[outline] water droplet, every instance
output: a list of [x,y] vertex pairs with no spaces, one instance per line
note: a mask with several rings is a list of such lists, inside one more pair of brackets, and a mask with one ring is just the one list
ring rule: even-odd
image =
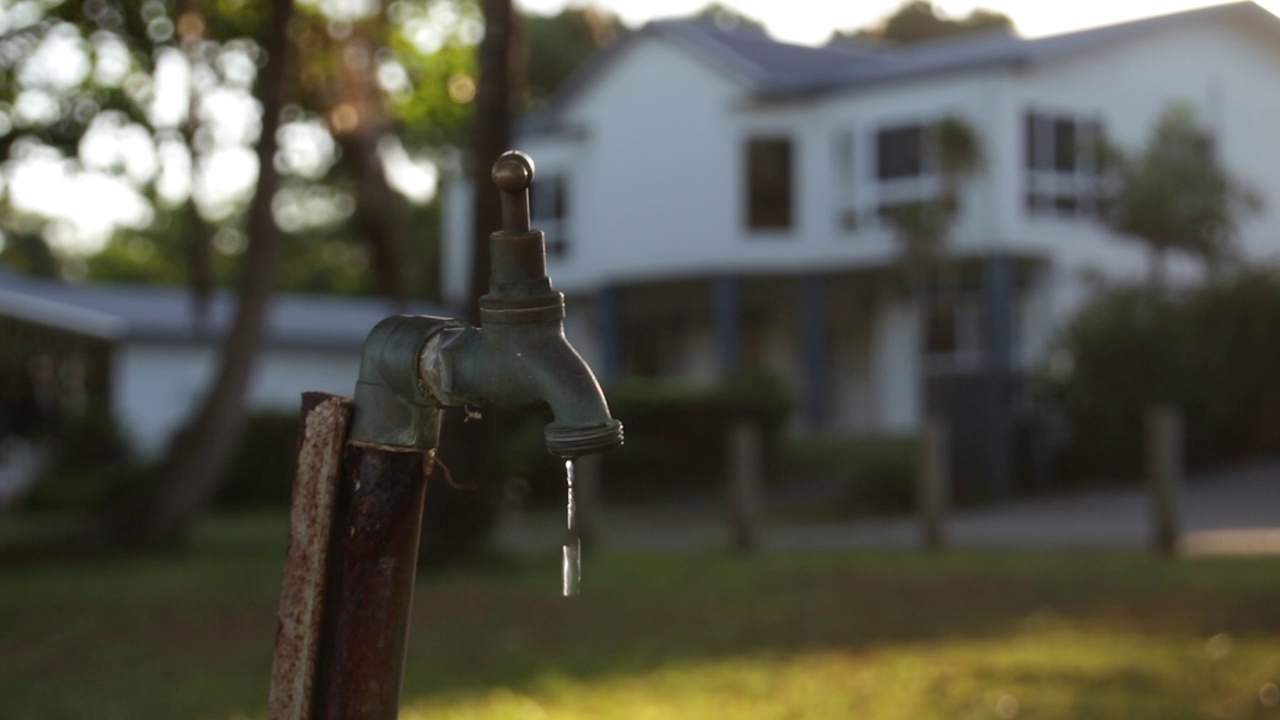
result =
[[1006,720],[1009,720],[1016,717],[1020,708],[1019,702],[1015,696],[1008,694],[1002,694],[997,701],[995,708],[998,715]]
[[565,597],[575,596],[580,592],[581,574],[581,540],[577,530],[576,509],[574,494],[574,461],[570,459],[565,462],[567,488],[567,529],[566,538],[562,548],[562,592]]
[[1221,660],[1229,654],[1232,648],[1232,638],[1230,634],[1224,633],[1219,633],[1208,639],[1205,645],[1205,652],[1209,659],[1214,660]]
[[1260,703],[1267,707],[1274,707],[1280,703],[1280,688],[1274,683],[1267,682],[1261,686],[1258,694]]

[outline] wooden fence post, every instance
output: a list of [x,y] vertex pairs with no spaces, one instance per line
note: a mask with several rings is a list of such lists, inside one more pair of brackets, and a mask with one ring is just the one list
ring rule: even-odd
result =
[[584,548],[594,547],[599,541],[601,503],[600,498],[600,482],[602,474],[603,455],[594,454],[580,457],[575,460],[575,480],[576,528],[581,542]]
[[1182,416],[1175,407],[1168,405],[1156,405],[1147,409],[1145,421],[1146,448],[1145,469],[1147,487],[1151,497],[1152,522],[1151,547],[1157,555],[1167,557],[1177,553],[1181,538],[1179,495],[1184,479],[1184,456]]
[[758,548],[763,486],[763,470],[764,460],[761,433],[758,423],[744,420],[731,424],[728,432],[727,453],[728,485],[733,545],[741,551],[752,551]]
[[916,490],[916,502],[919,518],[922,544],[929,550],[941,550],[946,543],[945,518],[950,495],[949,433],[946,420],[941,415],[931,414],[926,421],[921,435]]

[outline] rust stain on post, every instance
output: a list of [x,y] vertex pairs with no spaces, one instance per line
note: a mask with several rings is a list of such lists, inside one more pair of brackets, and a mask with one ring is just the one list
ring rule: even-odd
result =
[[329,591],[323,631],[326,645],[318,678],[316,718],[326,720],[393,720],[397,716],[426,482],[431,467],[427,452],[350,441],[344,449],[343,477],[335,515],[335,530],[341,538],[329,560]]
[[320,645],[330,539],[341,471],[342,451],[352,413],[351,399],[311,391],[303,396],[297,455],[297,466],[292,495],[288,546],[282,584],[268,711],[270,720],[309,720],[312,715],[312,702]]

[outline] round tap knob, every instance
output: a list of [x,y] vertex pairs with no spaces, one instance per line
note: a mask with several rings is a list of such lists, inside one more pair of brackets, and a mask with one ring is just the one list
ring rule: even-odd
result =
[[501,203],[504,233],[526,233],[530,231],[530,203],[528,190],[534,180],[535,168],[532,158],[521,152],[512,150],[504,153],[495,162],[491,172],[492,179],[501,193]]

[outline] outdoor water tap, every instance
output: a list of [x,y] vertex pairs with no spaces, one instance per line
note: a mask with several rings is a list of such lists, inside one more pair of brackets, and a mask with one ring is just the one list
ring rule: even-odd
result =
[[[574,519],[572,458],[611,449],[623,443],[622,424],[612,418],[596,377],[563,335],[564,299],[546,276],[544,233],[530,228],[528,191],[534,175],[533,163],[522,153],[508,152],[496,162],[492,177],[502,193],[503,230],[491,234],[492,272],[489,293],[482,298],[479,329],[449,318],[394,315],[377,324],[365,339],[354,401],[317,393],[303,420],[291,520],[290,551],[282,600],[271,700],[272,716],[311,720],[394,720],[397,714],[426,485],[433,473],[443,408],[457,406],[550,409],[554,417],[545,430],[548,451],[565,459],[570,539],[563,546],[562,574],[566,596],[576,593],[581,548]],[[348,410],[353,413],[345,444],[332,442],[345,429]]]
[[495,406],[513,409],[534,410],[549,407],[555,419],[544,430],[548,452],[567,458],[608,451],[623,442],[622,424],[611,416],[596,376],[564,336],[564,294],[554,290],[546,273],[544,233],[530,227],[529,188],[535,175],[533,161],[522,152],[508,151],[493,166],[492,176],[501,194],[503,229],[490,235],[491,271],[489,292],[480,299],[480,328],[462,327],[443,329],[425,345],[419,373],[436,398],[446,405]]
[[536,172],[530,157],[511,150],[498,159],[491,174],[501,194],[503,229],[490,235],[491,271],[489,292],[480,299],[480,328],[470,327],[453,320],[421,316],[392,316],[375,327],[366,341],[356,393],[356,411],[351,440],[425,449],[436,447],[440,408],[463,406],[534,410],[549,408],[554,416],[544,431],[548,452],[567,458],[603,452],[619,446],[623,440],[622,424],[611,416],[603,393],[591,369],[564,336],[564,294],[554,290],[546,273],[545,235],[530,226],[529,188]]

